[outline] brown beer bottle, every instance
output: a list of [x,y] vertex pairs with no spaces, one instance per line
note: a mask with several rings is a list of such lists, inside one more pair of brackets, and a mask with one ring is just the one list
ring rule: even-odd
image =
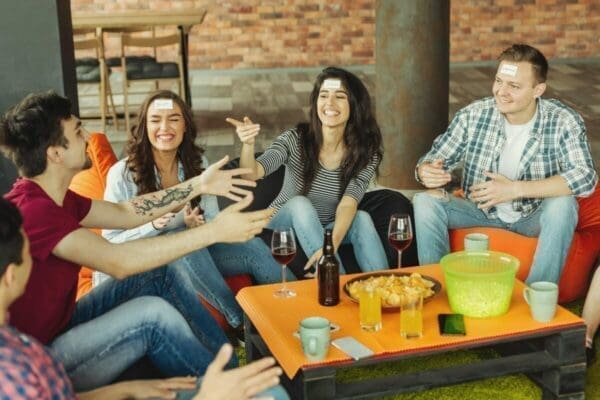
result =
[[339,304],[339,264],[334,254],[331,229],[326,229],[324,237],[323,253],[317,265],[318,275],[319,303],[325,306],[333,306]]

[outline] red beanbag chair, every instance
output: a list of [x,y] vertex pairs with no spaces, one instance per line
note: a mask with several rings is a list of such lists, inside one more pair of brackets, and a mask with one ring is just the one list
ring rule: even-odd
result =
[[[600,190],[596,189],[591,196],[584,198],[578,198],[579,208],[579,219],[569,253],[566,259],[559,285],[559,302],[567,302],[575,300],[585,295],[591,274],[600,250]],[[476,227],[449,230],[451,251],[464,250],[464,238],[466,234],[474,232],[486,233],[489,237],[489,249],[508,253],[520,259],[520,268],[516,276],[521,280],[525,280],[529,272],[537,244],[537,238],[532,238],[498,228]]]

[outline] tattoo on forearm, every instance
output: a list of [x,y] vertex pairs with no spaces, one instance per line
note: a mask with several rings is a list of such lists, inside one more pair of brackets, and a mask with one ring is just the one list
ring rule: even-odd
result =
[[132,199],[131,202],[137,214],[142,216],[149,215],[154,215],[153,210],[157,208],[162,208],[174,202],[178,202],[186,199],[192,191],[192,186],[190,185],[184,188],[173,188],[165,189],[165,194],[161,197],[155,195],[151,196],[145,196]]

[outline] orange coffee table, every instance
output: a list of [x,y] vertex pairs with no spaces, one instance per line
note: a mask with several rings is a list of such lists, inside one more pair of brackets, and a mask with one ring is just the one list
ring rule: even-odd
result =
[[[297,294],[295,298],[281,299],[272,296],[278,284],[246,287],[236,296],[245,313],[246,358],[250,361],[269,355],[274,356],[285,372],[282,381],[294,399],[340,399],[378,397],[395,393],[418,391],[434,387],[509,374],[525,373],[543,388],[544,399],[584,399],[585,373],[585,355],[584,348],[585,328],[582,319],[560,306],[553,321],[540,324],[531,318],[528,307],[522,297],[523,283],[516,280],[510,310],[502,317],[483,319],[465,318],[467,335],[462,337],[440,336],[437,325],[437,314],[451,312],[444,287],[443,273],[438,265],[420,267],[403,268],[402,272],[419,272],[437,279],[442,283],[442,291],[424,305],[424,336],[419,339],[402,339],[399,334],[399,312],[387,312],[383,313],[383,329],[377,333],[364,332],[359,327],[358,306],[341,291],[341,302],[335,307],[320,306],[317,301],[317,284],[315,279],[288,283]],[[336,370],[353,366],[366,366],[388,361],[403,360],[452,351],[492,346],[501,353],[500,357],[451,367],[362,380],[354,382],[336,382]],[[314,315],[323,316],[340,326],[340,330],[332,334],[332,338],[351,335],[376,352],[374,357],[357,361],[353,360],[331,345],[325,361],[311,363],[304,357],[299,340],[293,335],[301,319]],[[341,286],[350,279],[356,275],[341,276]]]

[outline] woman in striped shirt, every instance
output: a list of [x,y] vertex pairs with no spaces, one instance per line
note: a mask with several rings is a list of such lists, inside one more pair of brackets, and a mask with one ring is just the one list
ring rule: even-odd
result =
[[371,271],[387,268],[388,264],[384,249],[368,212],[358,210],[358,206],[372,178],[376,175],[383,154],[381,133],[374,116],[368,92],[361,80],[349,71],[329,66],[318,76],[310,97],[310,122],[301,124],[282,133],[257,160],[254,155],[254,144],[261,127],[246,116],[242,122],[228,117],[228,122],[235,126],[242,143],[240,167],[251,168],[253,172],[247,179],[259,179],[277,170],[282,165],[286,165],[282,190],[270,206],[277,211],[268,227],[272,228],[293,227],[300,244],[309,259],[304,269],[308,269],[321,257],[324,229],[333,227],[333,240],[336,251],[342,243],[352,243],[356,258],[363,271]]

